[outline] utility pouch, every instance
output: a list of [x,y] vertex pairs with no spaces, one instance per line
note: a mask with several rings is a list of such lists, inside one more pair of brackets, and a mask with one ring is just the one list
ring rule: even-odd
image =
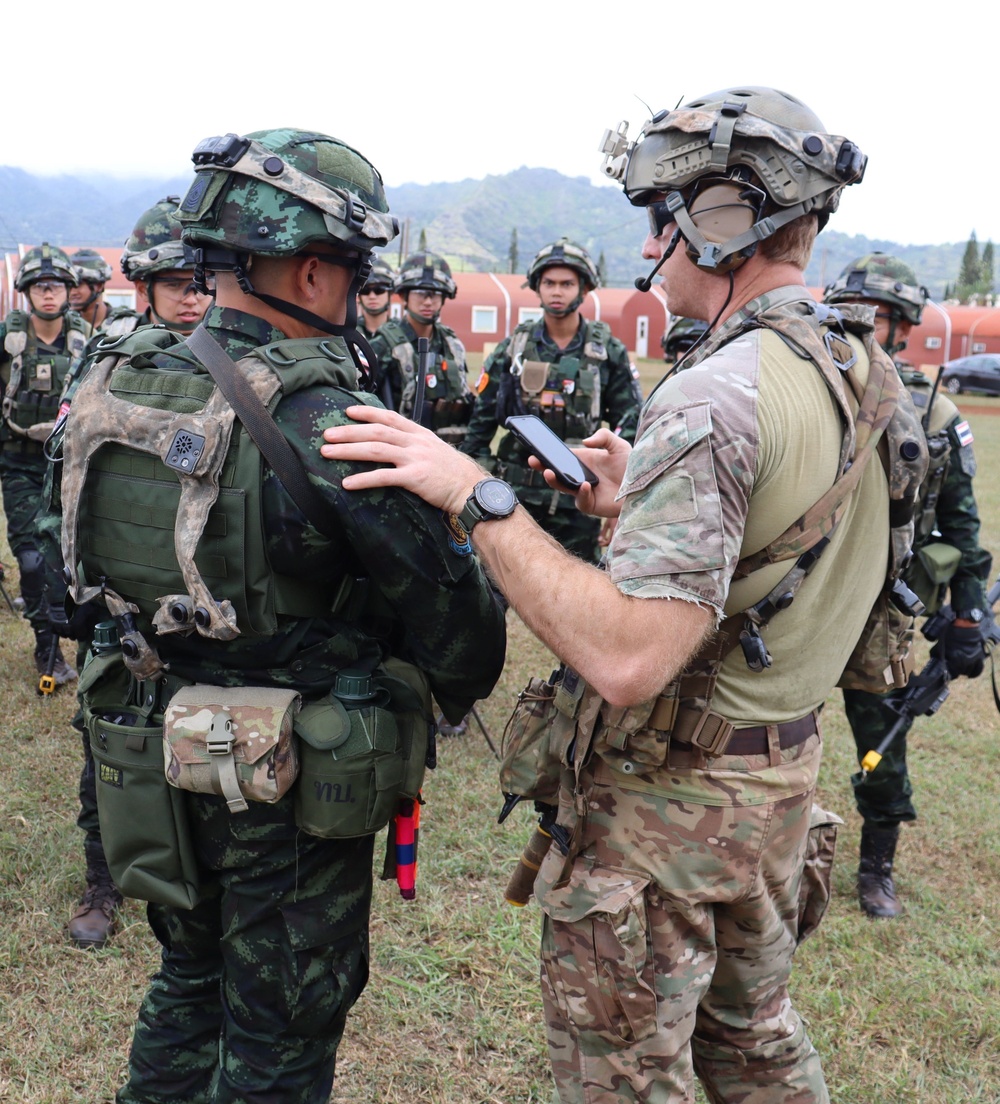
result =
[[296,794],[296,824],[307,833],[324,838],[346,838],[372,834],[386,825],[394,815],[399,798],[415,798],[423,781],[431,711],[429,685],[421,671],[402,661],[389,659],[376,674],[341,672],[333,692],[318,701],[307,704],[296,717],[295,730],[300,739],[301,772]]
[[861,690],[882,695],[891,689],[905,687],[914,664],[912,651],[913,629],[913,618],[897,609],[890,599],[884,590],[873,607],[860,637],[837,684],[840,688]]
[[814,803],[811,809],[806,851],[800,883],[797,940],[797,946],[816,931],[827,910],[831,894],[831,881],[838,829],[845,822],[834,813],[827,812]]
[[198,870],[193,839],[182,794],[164,783],[162,728],[121,704],[125,700],[131,680],[118,650],[90,658],[79,680],[85,721],[95,765],[98,812],[104,849],[112,879],[125,896],[185,909],[193,908],[201,898]]
[[172,787],[199,793],[213,793],[225,798],[231,813],[246,811],[249,800],[273,804],[283,796],[298,776],[299,765],[292,725],[301,700],[295,690],[270,687],[224,687],[196,684],[179,689],[172,697],[164,715],[163,741],[165,778]]
[[658,769],[666,760],[669,743],[669,731],[649,727],[652,712],[659,699],[653,698],[633,706],[619,707],[602,702],[600,714],[602,722],[595,745],[595,750],[610,765],[626,774],[637,773],[643,774]]
[[945,542],[933,542],[920,548],[904,572],[905,580],[925,605],[928,615],[937,612],[943,605],[949,582],[960,564],[962,554],[959,549]]
[[539,361],[523,361],[520,377],[520,385],[522,392],[532,400],[544,389],[551,368],[551,364]]
[[526,799],[553,804],[557,803],[561,772],[570,766],[578,770],[588,755],[598,717],[601,699],[574,670],[567,668],[554,680],[531,679],[519,697],[502,737],[500,779],[502,792],[517,794]]

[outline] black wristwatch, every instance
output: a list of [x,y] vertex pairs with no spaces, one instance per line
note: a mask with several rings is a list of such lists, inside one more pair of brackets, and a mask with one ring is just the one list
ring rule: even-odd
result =
[[518,500],[511,486],[499,478],[487,478],[476,484],[463,509],[457,516],[458,524],[468,533],[481,521],[498,520],[510,516],[518,504]]
[[984,617],[984,611],[978,607],[965,610],[959,610],[955,611],[955,616],[956,620],[965,620],[977,624],[981,623]]

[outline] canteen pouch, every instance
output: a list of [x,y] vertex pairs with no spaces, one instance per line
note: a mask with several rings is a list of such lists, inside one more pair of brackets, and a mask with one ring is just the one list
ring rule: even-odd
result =
[[371,834],[383,828],[395,814],[399,798],[416,798],[422,784],[426,760],[431,712],[429,684],[421,671],[404,661],[389,658],[371,678],[371,699],[363,702],[343,700],[333,691],[318,701],[306,704],[295,718],[295,731],[300,739],[300,779],[295,791],[296,823],[304,832],[324,838],[347,838]]
[[123,705],[132,680],[118,651],[90,658],[82,674],[79,689],[84,702],[84,717],[95,765],[97,801],[102,840],[111,876],[124,896],[183,909],[193,908],[202,897],[194,845],[183,794],[167,785],[164,777],[162,728]]
[[293,721],[302,700],[295,690],[271,687],[224,687],[196,684],[180,688],[172,697],[164,714],[163,751],[165,778],[172,787],[198,793],[213,793],[225,798],[232,814],[247,810],[249,800],[273,804],[284,795],[298,776],[299,760],[293,734]]
[[532,678],[521,693],[504,731],[501,743],[500,783],[502,792],[551,805],[557,804],[562,770],[571,767],[579,768],[586,758],[594,732],[601,700],[580,676],[570,668],[565,668],[560,675],[548,681]]

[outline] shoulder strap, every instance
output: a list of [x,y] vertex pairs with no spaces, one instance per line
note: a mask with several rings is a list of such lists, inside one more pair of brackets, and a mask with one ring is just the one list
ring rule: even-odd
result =
[[342,531],[335,513],[310,482],[303,465],[261,401],[238,371],[234,362],[202,324],[185,340],[188,347],[205,367],[292,498],[311,523],[323,534],[332,537]]

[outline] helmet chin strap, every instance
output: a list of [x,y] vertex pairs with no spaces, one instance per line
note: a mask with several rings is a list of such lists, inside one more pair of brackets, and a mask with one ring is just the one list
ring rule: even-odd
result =
[[414,322],[419,325],[436,325],[440,317],[441,310],[439,310],[429,319],[415,313],[407,306],[405,309],[407,316]]
[[562,308],[554,308],[542,304],[543,313],[550,315],[555,318],[564,318],[576,312],[581,306],[584,299],[584,294],[578,293],[576,297],[566,306]]
[[87,281],[83,281],[91,288],[91,293],[87,299],[75,309],[81,313],[95,302],[103,288],[102,284],[99,290]]
[[904,339],[900,341],[895,341],[898,322],[898,318],[895,312],[891,312],[889,319],[889,329],[886,342],[882,347],[888,356],[893,357],[906,348],[908,341]]
[[[42,311],[31,304],[31,308],[30,313],[45,321],[53,321],[65,315],[70,310],[68,300],[55,312]],[[31,302],[29,296],[29,303]]]

